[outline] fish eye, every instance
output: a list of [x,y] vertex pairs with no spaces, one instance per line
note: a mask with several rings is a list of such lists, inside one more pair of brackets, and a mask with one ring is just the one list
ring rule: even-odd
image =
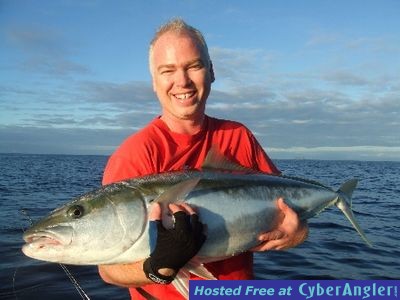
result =
[[70,207],[67,212],[68,216],[73,218],[76,219],[77,219],[83,216],[84,212],[84,208],[80,205],[75,205],[71,207]]

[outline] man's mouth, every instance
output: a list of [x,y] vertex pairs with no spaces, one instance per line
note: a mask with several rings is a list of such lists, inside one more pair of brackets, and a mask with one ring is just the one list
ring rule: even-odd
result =
[[177,94],[173,94],[174,97],[180,100],[185,100],[190,98],[194,96],[195,94],[195,93],[193,90],[192,92],[182,93]]

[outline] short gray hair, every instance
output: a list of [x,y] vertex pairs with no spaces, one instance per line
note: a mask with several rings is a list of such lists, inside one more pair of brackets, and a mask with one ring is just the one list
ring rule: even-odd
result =
[[149,65],[151,73],[152,71],[152,61],[153,49],[156,42],[162,35],[168,32],[172,32],[178,35],[186,33],[190,35],[198,42],[205,54],[208,61],[206,63],[210,63],[210,58],[207,44],[202,33],[197,29],[189,25],[180,18],[174,18],[166,23],[159,27],[150,43],[149,52]]

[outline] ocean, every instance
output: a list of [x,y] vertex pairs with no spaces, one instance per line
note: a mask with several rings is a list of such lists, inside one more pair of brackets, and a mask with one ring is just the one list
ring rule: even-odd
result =
[[[300,160],[276,160],[275,162],[285,175],[297,176],[316,180],[329,186],[337,188],[348,179],[355,178],[359,179],[359,184],[353,195],[353,210],[359,223],[373,244],[372,249],[364,243],[341,212],[333,206],[309,221],[310,232],[307,240],[301,245],[290,250],[259,253],[255,254],[255,271],[256,279],[285,279],[289,280],[304,279],[396,279],[400,279],[400,162],[388,162]],[[101,183],[102,172],[107,160],[107,156],[51,155],[0,154],[0,299],[69,299],[83,299],[59,264],[41,262],[24,256],[21,250],[23,244],[22,233],[29,225],[31,220],[38,220],[56,207],[74,197],[99,187]],[[129,299],[127,290],[102,283],[95,266],[66,266],[90,299]]]

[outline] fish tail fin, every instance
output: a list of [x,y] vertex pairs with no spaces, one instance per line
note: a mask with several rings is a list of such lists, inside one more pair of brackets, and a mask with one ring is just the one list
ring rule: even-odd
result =
[[338,191],[339,192],[343,195],[345,196],[346,200],[350,206],[350,209],[352,209],[352,195],[358,183],[358,180],[356,179],[350,179],[342,184]]
[[351,179],[342,184],[338,191],[339,196],[336,205],[344,214],[368,246],[372,247],[372,243],[368,239],[356,220],[352,210],[352,196],[353,192],[357,185],[358,181],[357,179]]

